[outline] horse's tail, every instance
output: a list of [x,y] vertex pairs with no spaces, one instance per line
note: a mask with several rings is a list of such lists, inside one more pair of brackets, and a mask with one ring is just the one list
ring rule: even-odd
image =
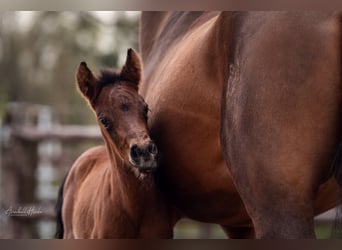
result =
[[62,239],[64,235],[64,227],[62,217],[62,212],[64,187],[68,174],[67,172],[59,188],[56,206],[55,208],[56,210],[56,229],[55,238],[58,239]]

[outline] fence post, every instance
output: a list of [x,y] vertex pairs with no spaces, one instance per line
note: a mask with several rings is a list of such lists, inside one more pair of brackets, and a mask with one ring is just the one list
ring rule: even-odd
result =
[[2,166],[1,185],[2,211],[7,217],[5,225],[3,227],[2,238],[37,238],[38,234],[36,229],[34,220],[28,216],[22,216],[18,217],[18,215],[25,215],[25,213],[16,214],[16,212],[24,212],[29,209],[28,204],[33,204],[36,202],[35,197],[35,192],[36,186],[35,175],[38,162],[37,151],[37,143],[32,141],[24,140],[15,136],[11,132],[24,126],[35,126],[37,118],[35,111],[25,104],[17,103],[12,103],[7,106],[3,123],[3,127],[10,135],[7,141],[3,142],[2,149]]

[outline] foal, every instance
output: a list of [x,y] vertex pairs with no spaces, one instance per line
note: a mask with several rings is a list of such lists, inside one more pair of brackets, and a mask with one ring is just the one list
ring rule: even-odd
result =
[[94,76],[85,63],[81,63],[77,72],[77,81],[79,89],[96,115],[106,145],[92,148],[81,155],[73,165],[60,191],[59,198],[60,207],[59,222],[56,237],[63,238],[171,238],[173,226],[171,212],[154,184],[153,173],[157,167],[157,148],[150,138],[147,126],[148,107],[138,92],[138,86],[141,79],[141,65],[139,57],[133,50],[129,48],[126,61],[120,73],[108,71],[103,71],[100,77]]

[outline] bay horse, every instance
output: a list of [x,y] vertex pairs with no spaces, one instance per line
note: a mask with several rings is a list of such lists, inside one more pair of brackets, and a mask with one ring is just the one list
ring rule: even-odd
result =
[[336,206],[339,194],[339,186],[333,176],[341,183],[341,159],[340,155],[342,93],[341,72],[341,41],[342,21],[340,13],[305,12],[142,12],[140,30],[140,50],[144,67],[145,80],[141,87],[141,93],[153,111],[149,121],[151,135],[163,156],[160,165],[161,188],[168,199],[180,212],[181,216],[204,222],[220,224],[230,238],[314,238],[314,216]]
[[59,192],[58,205],[57,238],[171,238],[173,233],[172,214],[155,185],[153,172],[157,169],[157,147],[150,138],[147,126],[148,107],[144,100],[138,93],[138,87],[141,80],[141,64],[140,59],[133,49],[128,49],[126,62],[120,73],[108,70],[102,71],[99,77],[94,75],[85,62],[81,63],[77,71],[77,82],[80,93],[84,96],[97,118],[105,145],[92,148],[81,155],[72,166]]

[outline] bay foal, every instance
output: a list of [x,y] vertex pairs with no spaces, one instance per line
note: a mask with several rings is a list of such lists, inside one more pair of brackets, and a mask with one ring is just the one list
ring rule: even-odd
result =
[[96,77],[83,61],[80,65],[77,72],[77,81],[80,92],[85,98],[96,115],[106,145],[92,148],[81,155],[73,165],[60,191],[59,198],[59,211],[56,237],[62,238],[171,238],[173,225],[170,211],[159,192],[155,187],[153,173],[157,167],[157,148],[150,138],[147,126],[148,107],[138,92],[138,87],[141,80],[141,65],[139,57],[133,50],[129,48],[126,61],[120,73],[109,71],[102,71],[100,77]]

